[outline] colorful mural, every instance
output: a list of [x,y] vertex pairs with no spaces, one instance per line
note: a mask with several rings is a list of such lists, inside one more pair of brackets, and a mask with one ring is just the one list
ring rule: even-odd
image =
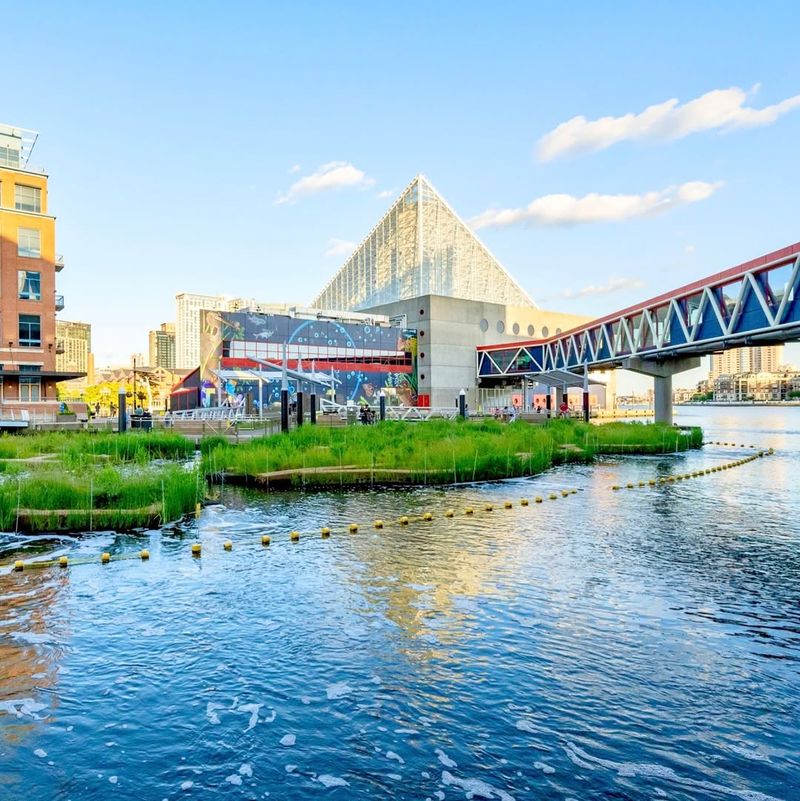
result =
[[290,394],[302,391],[344,403],[349,400],[377,404],[380,391],[385,393],[390,404],[417,405],[417,334],[415,330],[321,319],[301,319],[288,316],[240,312],[203,311],[201,315],[200,403],[204,406],[249,404],[253,410],[279,402],[283,362],[285,358]]

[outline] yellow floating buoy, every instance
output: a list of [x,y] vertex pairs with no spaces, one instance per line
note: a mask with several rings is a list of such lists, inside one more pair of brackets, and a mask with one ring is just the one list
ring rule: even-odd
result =
[[640,480],[638,483],[639,488],[640,487],[644,487],[646,485],[645,482]]
[[233,543],[230,540],[226,540],[223,544],[223,548],[227,551],[231,551]]
[[300,533],[298,531],[294,530],[290,532],[290,540],[294,542],[295,542],[299,541],[300,537]]
[[548,497],[550,500],[554,500],[557,499],[558,496],[554,493],[550,493]]
[[650,486],[654,486],[656,483],[657,482],[653,479],[651,479],[648,481],[648,485]]
[[774,453],[774,449],[770,447],[767,452],[769,455],[773,455]]
[[383,520],[375,520],[374,523],[374,527],[377,529],[381,529],[385,526]]
[[566,497],[570,494],[569,491],[565,490],[562,490],[561,493],[562,497]]
[[626,486],[628,489],[632,489],[634,486],[632,482],[628,482],[626,485]]
[[191,552],[193,556],[200,556],[202,551],[202,547],[200,543],[193,543],[191,547]]
[[570,494],[577,494],[578,490],[574,488],[570,490]]
[[453,509],[447,509],[445,513],[445,517],[450,518],[454,517],[455,513]]
[[63,567],[67,567],[68,565],[68,560],[67,556],[63,555],[59,557],[58,562],[59,566]]
[[101,556],[101,562],[104,564],[109,563],[111,559],[110,553],[106,552],[103,552]]
[[509,509],[513,507],[513,503],[510,501],[505,501],[504,504],[504,508]]
[[[621,489],[620,485],[612,485],[612,490],[617,491]],[[536,502],[540,502],[538,498]]]
[[326,538],[330,536],[331,532],[330,528],[326,527],[322,527],[321,530],[321,537]]
[[399,519],[399,523],[402,525],[407,525],[409,522],[409,518],[406,516],[401,516]]
[[262,535],[261,539],[261,543],[264,547],[270,545],[271,540],[269,535]]
[[543,498],[540,496],[536,496],[534,500],[536,504],[537,503],[541,503],[543,502]]
[[422,515],[422,519],[425,521],[430,521],[434,518],[430,512],[426,512]]
[[24,568],[24,562],[21,560],[17,560],[14,564],[14,568],[12,568],[16,571],[22,571]]
[[145,560],[149,559],[150,554],[148,553],[150,552],[146,549],[142,549],[139,554],[141,560]]
[[474,511],[472,507],[467,507],[465,510],[465,515],[473,515],[474,513]]
[[350,523],[348,527],[349,532],[354,533],[358,531],[358,525],[354,523]]
[[485,511],[489,512],[493,511],[493,505],[491,504],[486,504],[484,508],[485,508]]
[[529,504],[529,502],[527,498],[522,498],[520,501],[520,505],[523,506],[528,506]]

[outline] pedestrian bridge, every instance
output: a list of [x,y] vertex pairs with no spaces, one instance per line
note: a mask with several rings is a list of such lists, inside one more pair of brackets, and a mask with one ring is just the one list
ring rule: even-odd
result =
[[[624,368],[655,377],[656,418],[671,422],[671,375],[699,366],[699,356],[720,352],[726,348],[777,344],[800,338],[800,242],[545,339],[477,347],[477,379],[484,386],[523,376],[555,387],[574,382],[578,376],[588,376],[589,370]],[[573,381],[567,382],[557,377],[570,373]]]

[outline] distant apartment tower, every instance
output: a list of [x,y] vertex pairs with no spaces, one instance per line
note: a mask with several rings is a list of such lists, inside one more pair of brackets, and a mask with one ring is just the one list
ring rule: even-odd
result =
[[711,366],[709,377],[712,381],[721,375],[739,375],[748,373],[773,372],[782,364],[784,349],[783,344],[773,346],[762,346],[728,349],[719,354],[712,355]]
[[223,295],[212,296],[189,293],[179,293],[176,297],[175,354],[175,369],[193,369],[200,364],[200,312],[204,310],[211,311],[250,311],[266,314],[284,314],[295,304],[272,304],[249,298],[240,298]]
[[64,265],[55,253],[55,218],[48,213],[48,175],[28,168],[28,160],[38,135],[34,132],[7,125],[0,125],[0,405],[44,411],[57,403],[56,382],[77,377],[77,371],[61,371],[56,364],[57,354],[56,311],[63,309],[63,297],[56,294],[56,274]]
[[56,368],[60,371],[74,373],[72,372],[90,373],[91,351],[91,325],[87,323],[62,320],[56,320],[56,333],[57,343]]
[[160,367],[170,370],[175,369],[176,355],[176,328],[174,323],[164,322],[159,329],[149,331],[149,357],[148,366],[155,368]]

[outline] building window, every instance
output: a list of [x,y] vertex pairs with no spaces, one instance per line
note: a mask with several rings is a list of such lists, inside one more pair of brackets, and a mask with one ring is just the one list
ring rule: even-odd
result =
[[18,255],[26,257],[40,258],[41,252],[41,239],[39,230],[19,227],[18,230]]
[[481,331],[485,333],[487,331],[488,331],[489,326],[489,322],[485,318],[480,320],[479,326]]
[[19,373],[36,373],[41,372],[41,365],[21,364],[19,367]]
[[37,377],[19,377],[19,401],[36,402],[40,401],[41,395],[41,379]]
[[19,315],[19,345],[22,347],[41,347],[41,323],[39,315]]
[[505,329],[505,325],[504,321],[501,320],[496,323],[496,328],[497,332],[501,334],[504,333]]
[[22,300],[28,300],[41,301],[41,273],[36,271],[30,271],[20,270],[18,273],[18,297]]
[[535,329],[533,325],[528,325],[527,330],[528,335],[532,337],[535,333]]
[[8,146],[0,145],[0,166],[4,166],[8,167],[17,168],[20,166],[19,150],[13,148]]
[[16,184],[15,187],[15,208],[18,210],[39,213],[41,212],[41,189],[38,187],[34,187]]

